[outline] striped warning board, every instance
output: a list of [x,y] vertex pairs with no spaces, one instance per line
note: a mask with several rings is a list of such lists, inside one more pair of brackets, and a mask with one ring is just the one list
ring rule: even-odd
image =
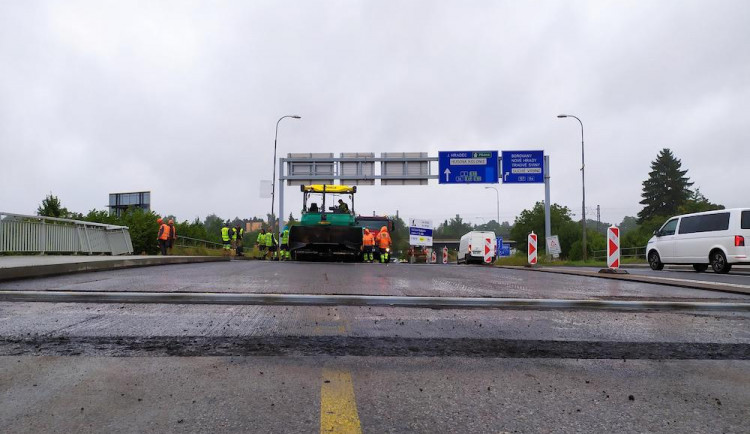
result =
[[443,264],[447,264],[448,262],[448,250],[447,246],[443,248],[443,257],[442,255],[443,260]]
[[484,263],[488,263],[492,262],[492,258],[494,253],[494,250],[492,246],[492,239],[490,238],[485,238],[484,245]]
[[528,263],[532,265],[537,264],[537,235],[532,231],[528,237]]
[[612,226],[607,229],[607,264],[608,268],[615,269],[619,268],[620,264],[620,231],[618,227]]

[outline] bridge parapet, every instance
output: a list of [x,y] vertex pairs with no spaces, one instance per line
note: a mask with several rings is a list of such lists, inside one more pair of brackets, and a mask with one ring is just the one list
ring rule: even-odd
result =
[[0,212],[0,253],[84,253],[88,254],[103,253],[114,255],[133,254],[132,242],[128,227],[87,222],[83,221],[50,217],[34,216]]

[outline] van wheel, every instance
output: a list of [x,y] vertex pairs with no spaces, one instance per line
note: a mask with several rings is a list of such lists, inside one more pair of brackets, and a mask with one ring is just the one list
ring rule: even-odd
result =
[[655,271],[663,270],[664,266],[665,265],[661,262],[659,254],[655,251],[653,251],[649,253],[648,257],[648,261],[651,269]]
[[717,250],[712,252],[710,257],[711,265],[715,273],[720,274],[726,274],[731,270],[732,266],[727,261],[725,254],[721,250]]
[[695,271],[701,273],[699,272],[704,272],[707,270],[708,266],[707,264],[694,264],[692,265]]

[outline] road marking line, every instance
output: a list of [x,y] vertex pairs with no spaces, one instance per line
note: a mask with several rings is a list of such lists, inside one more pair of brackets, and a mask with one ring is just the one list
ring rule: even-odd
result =
[[323,369],[321,390],[320,433],[362,433],[360,421],[358,416],[351,374],[345,371],[329,369]]

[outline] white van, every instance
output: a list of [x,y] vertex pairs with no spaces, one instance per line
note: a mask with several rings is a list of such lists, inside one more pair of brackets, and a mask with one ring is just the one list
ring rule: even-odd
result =
[[489,263],[495,262],[496,256],[496,250],[497,242],[494,231],[471,231],[461,237],[457,259],[458,263],[485,263],[489,257]]
[[750,243],[750,208],[738,208],[683,215],[670,218],[654,235],[649,241],[646,248],[648,261],[652,270],[662,270],[665,264],[692,264],[696,272],[704,272],[710,265],[716,273],[728,273],[734,264],[743,263],[750,264],[750,249],[746,243]]

